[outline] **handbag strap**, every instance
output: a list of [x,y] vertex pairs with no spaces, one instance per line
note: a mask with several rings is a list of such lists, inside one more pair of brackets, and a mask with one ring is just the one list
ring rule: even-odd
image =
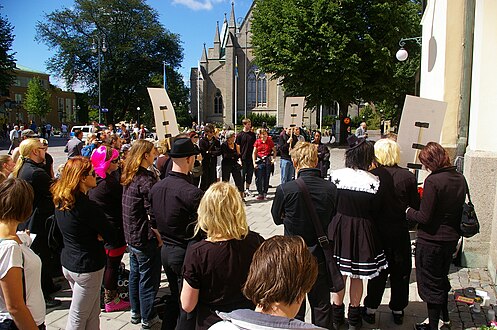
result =
[[325,248],[329,245],[329,241],[323,229],[322,225],[319,220],[316,210],[315,206],[312,202],[308,189],[303,179],[301,177],[295,180],[301,191],[304,198],[305,203],[309,212],[310,212],[312,223],[313,221],[314,228],[317,235],[318,241],[321,247]]
[[469,202],[470,203],[472,204],[470,193],[469,186],[465,177],[463,176],[465,182],[466,188],[466,194],[468,198]]

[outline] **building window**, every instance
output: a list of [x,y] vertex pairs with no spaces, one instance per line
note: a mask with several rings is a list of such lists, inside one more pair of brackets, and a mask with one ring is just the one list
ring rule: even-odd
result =
[[15,94],[15,100],[17,104],[21,104],[22,102],[22,94]]
[[222,95],[220,90],[218,89],[216,92],[214,100],[214,113],[217,114],[222,114],[223,112],[223,100]]
[[249,70],[247,77],[247,106],[252,108],[257,107],[267,107],[267,79],[265,73],[261,71],[255,64]]

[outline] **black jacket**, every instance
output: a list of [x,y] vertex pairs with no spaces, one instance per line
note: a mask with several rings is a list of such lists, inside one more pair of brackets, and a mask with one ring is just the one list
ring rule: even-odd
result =
[[[318,259],[320,261],[324,260],[321,249],[316,249],[317,241],[317,236],[307,207],[304,198],[300,189],[295,181],[289,181],[277,187],[275,196],[271,210],[272,215],[275,225],[284,224],[284,233],[288,236],[299,235],[304,239],[307,245]],[[337,189],[335,184],[322,178],[320,170],[315,168],[310,168],[306,169],[301,169],[298,173],[298,177],[302,177],[308,189],[325,233],[336,211],[337,197]]]
[[192,184],[191,176],[172,171],[167,177],[152,187],[150,194],[151,211],[151,217],[156,224],[159,232],[164,243],[178,246],[186,248],[193,235],[193,231],[197,217],[197,209],[204,192]]
[[419,209],[420,198],[417,189],[417,184],[416,177],[409,170],[396,166],[380,166],[370,171],[380,179],[380,183],[378,195],[380,196],[381,202],[378,212],[375,216],[375,221],[378,231],[383,238],[395,237],[400,233],[404,233],[408,231],[408,224],[405,211],[408,206]]
[[117,237],[116,244],[112,244],[106,242],[105,248],[109,249],[113,249],[122,247],[126,244],[124,236],[122,210],[122,201],[123,187],[115,177],[113,174],[107,174],[105,180],[97,176],[97,186],[89,191],[89,198],[97,204],[103,211],[107,220],[116,228],[116,235]]
[[49,190],[52,183],[52,179],[44,169],[43,167],[43,163],[38,164],[30,159],[26,159],[23,164],[18,173],[18,178],[27,181],[33,187],[34,193],[33,213],[26,223],[21,226],[34,233],[44,235],[46,232],[46,219],[54,214],[54,206],[52,198],[52,195]]
[[411,207],[407,213],[407,217],[419,223],[417,235],[418,239],[432,243],[440,241],[457,241],[460,236],[460,225],[462,213],[462,207],[464,203],[466,194],[466,186],[464,177],[461,173],[457,172],[455,167],[451,166],[434,171],[425,179],[423,196],[420,207],[418,211]]
[[98,240],[98,235],[111,244],[115,244],[116,240],[116,230],[106,219],[105,215],[99,206],[88,198],[85,194],[78,192],[75,197],[75,203],[72,209],[65,211],[55,210],[55,217],[63,237],[64,246],[61,253],[61,262],[62,266],[70,271],[78,273],[84,273],[97,271],[103,268],[106,263],[106,255],[104,249],[104,243]]

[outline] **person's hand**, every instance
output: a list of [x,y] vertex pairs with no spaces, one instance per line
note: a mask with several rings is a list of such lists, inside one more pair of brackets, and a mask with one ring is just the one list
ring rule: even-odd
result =
[[100,241],[104,241],[104,240],[100,234],[97,235],[97,240]]

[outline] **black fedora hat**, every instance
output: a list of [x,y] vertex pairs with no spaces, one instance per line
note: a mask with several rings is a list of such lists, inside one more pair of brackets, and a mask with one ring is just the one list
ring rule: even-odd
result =
[[347,138],[347,142],[349,147],[349,151],[351,149],[353,149],[359,146],[366,141],[365,138],[359,138],[355,135],[352,135]]
[[188,138],[179,138],[174,141],[171,149],[168,154],[171,158],[181,158],[188,157],[193,155],[197,155],[199,153],[198,149],[196,149],[192,141]]

